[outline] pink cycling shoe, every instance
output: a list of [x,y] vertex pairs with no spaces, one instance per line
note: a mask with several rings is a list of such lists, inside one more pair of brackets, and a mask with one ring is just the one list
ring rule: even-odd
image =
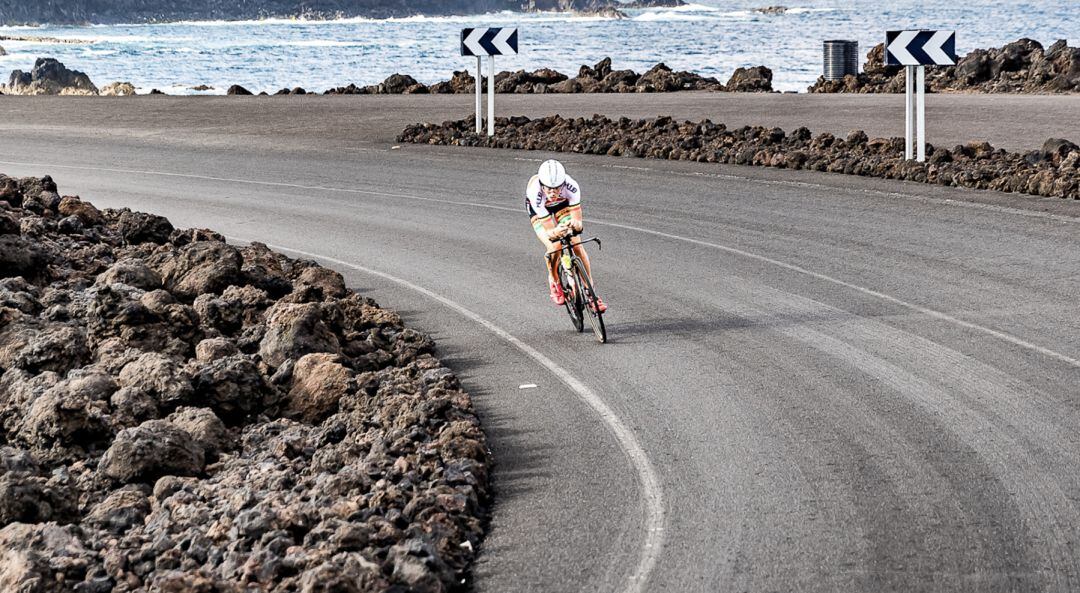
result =
[[549,287],[550,291],[550,296],[552,300],[557,306],[561,306],[565,304],[565,297],[561,288],[557,283],[550,283]]

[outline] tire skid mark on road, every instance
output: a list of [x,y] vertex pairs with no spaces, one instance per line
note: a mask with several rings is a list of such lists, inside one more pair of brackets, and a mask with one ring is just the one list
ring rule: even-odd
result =
[[[644,534],[639,560],[625,587],[618,590],[624,593],[642,593],[646,591],[649,577],[661,553],[665,537],[664,529],[666,522],[662,487],[649,457],[633,432],[596,393],[565,369],[537,350],[499,326],[452,300],[428,289],[393,275],[328,256],[284,246],[267,244],[271,248],[329,262],[389,281],[421,294],[473,321],[507,342],[552,373],[569,388],[600,417],[638,474],[645,515],[643,529]],[[233,236],[231,240],[250,243],[251,239]]]
[[[927,316],[985,334],[1023,348],[1060,361],[1076,368],[1080,368],[1080,360],[1036,344],[1009,333],[984,326],[868,288],[851,283],[786,262],[725,245],[602,219],[590,218],[590,223],[643,233],[715,249],[772,265],[853,290],[906,308]],[[398,193],[264,181],[143,170],[4,161],[0,164],[49,167],[185,178],[316,191],[324,191],[405,199],[514,212],[520,212],[522,208],[512,208],[484,203],[441,199]]]
[[859,316],[814,300],[755,283],[726,283],[730,288],[718,287],[716,298],[723,299],[723,307],[750,321],[773,318],[777,315],[810,321],[775,326],[770,329],[849,364],[886,385],[942,424],[981,457],[1015,502],[1031,535],[1030,542],[1049,566],[1039,574],[1052,582],[1053,591],[1074,591],[1080,581],[1080,560],[1073,552],[1073,543],[1080,539],[1080,513],[1066,492],[1077,484],[1060,484],[1053,474],[1053,469],[1074,467],[1078,455],[1071,432],[1059,426],[1053,411],[1040,408],[1040,399],[1032,397],[1034,388],[1024,385],[994,367],[942,345],[875,320]]

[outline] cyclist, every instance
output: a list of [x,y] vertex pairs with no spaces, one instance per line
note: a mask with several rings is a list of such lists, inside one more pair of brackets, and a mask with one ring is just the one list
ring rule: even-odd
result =
[[[564,166],[558,160],[548,160],[541,164],[537,174],[532,177],[527,184],[525,202],[536,236],[546,247],[548,258],[548,278],[551,299],[558,305],[564,305],[565,297],[560,285],[556,280],[558,267],[560,245],[556,242],[571,232],[581,233],[583,226],[580,185],[566,173]],[[589,259],[578,238],[574,237],[572,241],[575,252],[582,261],[591,282],[592,278]],[[607,308],[601,299],[597,297],[597,309],[603,313]]]

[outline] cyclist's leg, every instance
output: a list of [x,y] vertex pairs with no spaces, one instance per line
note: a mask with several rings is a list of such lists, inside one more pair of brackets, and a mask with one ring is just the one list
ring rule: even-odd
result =
[[[586,254],[583,247],[580,246],[580,237],[572,237],[572,244],[575,245],[574,251],[583,262],[585,266],[587,274],[591,277],[590,265]],[[555,214],[558,224],[569,224],[571,217],[570,211],[568,208],[557,211]]]
[[541,219],[534,217],[532,221],[534,231],[539,241],[544,245],[548,263],[548,267],[549,284],[556,283],[559,245],[548,240],[547,237],[547,228]]
[[[586,274],[588,275],[590,282],[595,289],[596,285],[591,272],[591,265],[587,254],[583,246],[580,245],[580,237],[574,237],[572,241],[574,252],[582,261],[584,265]],[[572,218],[571,209],[565,208],[555,213],[559,224],[569,224]]]

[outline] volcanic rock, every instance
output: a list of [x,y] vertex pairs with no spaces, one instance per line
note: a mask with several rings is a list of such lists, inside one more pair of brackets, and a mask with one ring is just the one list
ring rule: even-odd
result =
[[104,476],[124,484],[136,482],[151,482],[164,475],[195,476],[202,472],[205,462],[205,451],[186,431],[164,420],[150,420],[138,426],[121,431],[110,448],[102,456],[99,471]]
[[[1070,48],[1065,40],[1058,40],[1048,50],[1032,39],[1021,39],[999,48],[977,49],[960,58],[956,66],[928,68],[926,80],[928,92],[1034,93],[1076,92],[1080,89],[1080,48]],[[868,52],[864,72],[856,76],[849,75],[840,81],[826,81],[822,76],[808,91],[819,93],[892,93],[905,92],[904,72],[902,68],[888,68],[884,66],[884,44],[879,44]]]
[[51,259],[49,252],[42,245],[18,235],[10,234],[0,235],[0,278],[20,276],[32,279],[43,276],[46,271],[45,267]]
[[123,209],[116,224],[119,232],[126,244],[135,245],[148,242],[159,244],[166,243],[174,229],[171,223],[163,217]]
[[2,88],[4,93],[18,95],[98,95],[98,90],[86,74],[78,71],[70,70],[54,58],[38,58],[30,72],[16,70],[11,73],[8,84]]
[[86,517],[87,522],[110,533],[121,535],[135,525],[141,523],[151,510],[151,505],[146,488],[142,486],[125,486],[111,493],[102,501],[96,504],[89,512]]
[[749,127],[734,129],[706,120],[699,122],[677,122],[668,116],[634,121],[627,118],[615,120],[596,115],[589,119],[552,116],[533,120],[525,117],[496,118],[494,137],[475,134],[472,119],[408,126],[396,140],[402,142],[556,151],[569,150],[589,154],[687,160],[814,170],[905,180],[971,188],[1030,193],[1036,195],[1069,198],[1080,198],[1079,150],[1070,142],[1050,138],[1042,150],[1026,154],[1011,154],[982,141],[949,149],[927,145],[927,163],[904,160],[902,138],[870,138],[859,130],[840,140],[827,132],[814,137],[805,127],[787,134],[779,128]]
[[763,65],[751,68],[737,68],[733,75],[726,84],[726,90],[733,92],[772,92],[772,71]]
[[[583,65],[574,79],[548,68],[527,72],[523,70],[498,72],[495,77],[496,93],[534,94],[553,93],[600,93],[667,92],[693,90],[724,91],[725,87],[718,80],[683,71],[674,71],[661,62],[641,76],[631,70],[613,70],[611,58],[606,57],[594,66]],[[475,77],[467,71],[455,71],[449,81],[443,81],[426,87],[408,76],[396,74],[377,85],[358,87],[354,84],[327,90],[324,94],[390,94],[405,93],[462,94],[475,92]],[[771,70],[757,66],[738,76],[748,79],[734,89],[754,92],[771,90]]]
[[127,258],[119,261],[97,276],[96,282],[102,284],[121,283],[148,291],[162,288],[162,280],[159,274],[146,265],[142,260],[135,258]]
[[129,82],[113,82],[101,88],[99,93],[103,96],[132,96],[136,95],[136,90],[133,84]]
[[417,81],[408,75],[397,74],[393,74],[386,79],[382,84],[382,88],[380,94],[401,94],[407,89],[417,84]]
[[278,303],[266,312],[266,333],[259,344],[259,353],[263,360],[275,367],[280,366],[287,359],[300,357],[305,354],[319,352],[340,353],[340,344],[334,333],[323,319],[323,310],[319,305],[311,304]]
[[404,327],[397,315],[348,290],[341,275],[309,261],[292,260],[256,242],[237,249],[206,229],[174,230],[166,219],[124,210],[100,210],[74,196],[62,197],[51,179],[0,177],[0,391],[0,550],[0,591],[232,591],[241,581],[275,593],[341,588],[451,590],[462,582],[483,532],[489,458],[471,403],[452,373],[435,359],[431,338]]
[[219,241],[196,241],[182,247],[178,254],[156,255],[149,260],[161,275],[167,288],[175,295],[181,298],[192,299],[201,294],[208,293],[220,293],[228,287],[241,281],[240,270],[242,259],[237,249]]
[[228,430],[220,418],[210,408],[182,407],[167,417],[168,422],[188,433],[194,442],[198,445],[210,456],[215,456],[219,453],[231,448]]
[[223,417],[237,422],[248,414],[260,412],[277,401],[277,393],[268,387],[264,376],[250,356],[242,353],[195,364],[189,368],[194,395],[193,401],[208,406]]

